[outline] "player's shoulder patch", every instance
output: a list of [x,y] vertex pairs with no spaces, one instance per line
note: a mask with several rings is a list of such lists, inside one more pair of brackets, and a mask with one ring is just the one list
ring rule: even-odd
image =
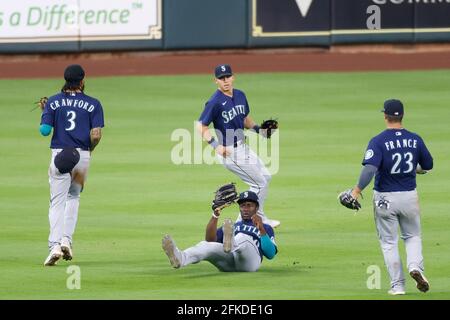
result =
[[364,159],[367,160],[371,159],[374,155],[374,151],[372,149],[368,149],[365,154],[365,155]]

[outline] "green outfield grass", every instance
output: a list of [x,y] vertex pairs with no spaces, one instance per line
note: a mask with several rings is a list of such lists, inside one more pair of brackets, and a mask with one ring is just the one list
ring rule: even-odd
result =
[[[62,85],[61,79],[39,80],[0,80],[0,154],[0,299],[450,299],[450,221],[449,217],[450,99],[450,70],[423,72],[247,74],[237,75],[235,86],[246,92],[254,119],[258,121],[274,116],[280,120],[280,170],[272,179],[265,211],[270,216],[283,222],[275,232],[280,254],[272,261],[265,260],[257,273],[220,273],[207,261],[178,270],[172,269],[161,247],[161,237],[169,232],[183,249],[203,239],[205,226],[210,216],[210,202],[217,185],[236,180],[240,191],[246,186],[221,165],[173,165],[170,158],[171,149],[176,143],[170,140],[171,132],[179,127],[193,131],[193,121],[198,118],[206,100],[215,89],[211,76],[178,76],[87,78],[87,93],[103,101],[106,123],[102,142],[93,154],[88,182],[82,195],[78,227],[75,236],[74,261],[49,268],[41,266],[47,254],[49,192],[47,178],[47,169],[50,156],[48,138],[41,137],[38,131],[40,112],[28,112],[40,96],[55,93]],[[431,284],[431,291],[425,295],[417,291],[412,280],[407,280],[407,296],[391,298],[386,293],[390,285],[374,227],[370,190],[366,190],[362,210],[356,215],[338,204],[337,193],[355,184],[359,174],[363,155],[369,139],[384,129],[381,107],[383,100],[393,97],[401,98],[406,105],[405,126],[423,137],[435,159],[435,168],[432,173],[418,177],[418,188],[421,200],[424,252],[426,272]],[[367,267],[377,264],[381,269],[381,289],[369,290],[366,285]],[[81,267],[81,290],[69,290],[66,286],[68,265]],[[225,209],[223,216],[237,217],[237,207]]]

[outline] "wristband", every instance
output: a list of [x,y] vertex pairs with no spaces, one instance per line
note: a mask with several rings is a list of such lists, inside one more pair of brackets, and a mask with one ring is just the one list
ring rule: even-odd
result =
[[219,216],[216,216],[213,210],[212,217],[213,217],[217,219],[219,219]]
[[259,133],[260,129],[260,126],[256,125],[252,128],[256,133],[260,134]]
[[208,140],[208,144],[210,144],[214,150],[215,149],[217,148],[219,144],[215,139],[213,136],[209,142]]

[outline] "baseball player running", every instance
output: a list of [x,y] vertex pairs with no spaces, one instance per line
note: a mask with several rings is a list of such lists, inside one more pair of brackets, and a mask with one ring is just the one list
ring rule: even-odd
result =
[[233,225],[232,219],[225,219],[222,227],[217,228],[218,219],[221,212],[221,208],[216,208],[206,227],[205,240],[183,251],[179,250],[170,235],[163,236],[162,245],[163,249],[167,255],[171,264],[175,268],[179,268],[205,260],[217,267],[220,271],[231,272],[229,271],[248,272],[258,271],[264,256],[269,259],[273,259],[277,253],[277,248],[274,239],[274,230],[268,225],[263,223],[261,218],[257,213],[259,205],[257,194],[251,191],[247,191],[240,194],[238,201],[242,220]]
[[40,132],[43,136],[48,136],[53,129],[53,134],[50,146],[52,153],[49,169],[50,199],[49,217],[50,229],[48,244],[50,253],[44,262],[44,266],[54,266],[61,257],[66,260],[71,260],[73,256],[72,247],[72,240],[77,221],[80,195],[86,179],[90,161],[91,153],[98,144],[101,138],[101,129],[104,125],[103,109],[101,103],[96,99],[84,94],[84,79],[85,73],[81,65],[70,65],[65,69],[64,76],[66,81],[60,93],[48,98],[42,98],[39,105],[43,111],[41,119]]
[[360,205],[357,200],[363,190],[375,175],[374,193],[373,197],[375,221],[379,239],[385,262],[391,281],[391,289],[387,292],[392,295],[405,295],[405,279],[398,248],[398,226],[405,244],[407,257],[407,268],[410,275],[415,281],[419,290],[426,293],[429,289],[429,284],[424,275],[424,265],[422,253],[420,214],[418,194],[416,188],[416,173],[425,173],[433,168],[433,159],[424,142],[420,136],[403,128],[402,123],[404,112],[404,107],[400,100],[387,100],[384,104],[384,117],[387,129],[370,140],[362,163],[363,167],[358,183],[353,189],[340,194],[341,203],[349,208],[358,209]]
[[[247,99],[244,92],[233,88],[234,77],[230,65],[220,65],[215,68],[215,82],[218,88],[208,101],[199,119],[197,128],[203,139],[209,143],[215,150],[217,156],[223,165],[229,170],[241,178],[250,187],[250,191],[255,192],[259,198],[259,213],[262,217],[264,223],[268,224],[274,228],[280,225],[280,221],[268,219],[264,213],[264,203],[267,195],[269,183],[271,179],[271,175],[257,154],[250,149],[245,143],[244,129],[251,129],[269,138],[271,137],[267,130],[259,130],[262,128],[256,124],[249,115],[250,110]],[[212,121],[219,141],[216,140],[211,134],[208,127]]]

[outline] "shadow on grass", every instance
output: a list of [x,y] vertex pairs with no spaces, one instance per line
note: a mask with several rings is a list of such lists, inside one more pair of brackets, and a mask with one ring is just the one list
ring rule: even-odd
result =
[[309,272],[311,269],[306,266],[284,266],[264,267],[255,272],[224,272],[220,271],[210,264],[205,263],[197,266],[189,266],[176,270],[170,267],[162,268],[156,268],[147,272],[153,275],[157,274],[163,276],[171,275],[190,279],[203,278],[218,278],[232,275],[236,277],[250,277],[253,275],[257,277],[262,274],[283,275],[283,277],[294,275],[297,276],[300,274]]

